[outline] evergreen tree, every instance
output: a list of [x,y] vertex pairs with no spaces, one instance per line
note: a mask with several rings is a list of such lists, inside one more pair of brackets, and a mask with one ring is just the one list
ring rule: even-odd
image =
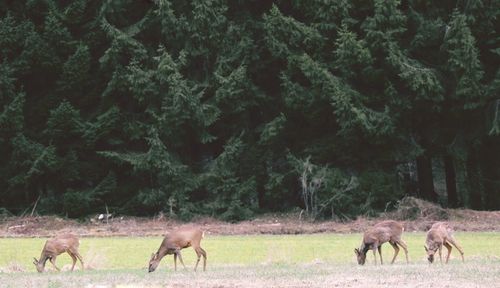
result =
[[[268,2],[213,0],[173,1],[32,0],[0,2],[0,151],[6,160],[0,163],[0,207],[20,214],[38,200],[37,212],[79,217],[109,209],[120,214],[151,215],[161,212],[187,220],[198,213],[230,220],[241,220],[261,212],[304,209],[314,218],[347,218],[391,208],[405,193],[455,207],[464,206],[479,209],[498,209],[500,204],[499,109],[500,67],[499,1],[376,0],[372,1],[281,0]],[[445,182],[446,191],[436,184]]]

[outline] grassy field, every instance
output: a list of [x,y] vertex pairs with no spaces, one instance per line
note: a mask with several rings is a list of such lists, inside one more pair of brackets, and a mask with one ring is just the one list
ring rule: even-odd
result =
[[[188,268],[173,272],[173,256],[165,257],[155,273],[147,273],[147,266],[150,254],[156,251],[161,241],[161,237],[135,238],[82,238],[80,251],[90,269],[85,271],[37,274],[32,259],[38,257],[46,239],[33,238],[13,239],[0,239],[0,272],[0,287],[152,287],[156,285],[172,287],[323,287],[327,286],[354,287],[365,285],[372,287],[385,287],[396,284],[401,287],[500,287],[500,233],[464,233],[456,232],[455,236],[464,249],[466,262],[462,264],[454,248],[449,265],[427,265],[423,246],[425,233],[407,233],[403,236],[409,247],[410,265],[405,264],[403,250],[394,265],[374,266],[372,253],[368,254],[368,264],[361,267],[356,264],[353,248],[360,245],[361,234],[266,235],[254,236],[206,236],[201,245],[208,253],[207,271],[194,273],[195,253],[191,248],[183,250],[183,258]],[[388,264],[394,251],[387,243],[383,248],[384,261]],[[70,257],[64,254],[57,259],[58,266],[68,269]]]

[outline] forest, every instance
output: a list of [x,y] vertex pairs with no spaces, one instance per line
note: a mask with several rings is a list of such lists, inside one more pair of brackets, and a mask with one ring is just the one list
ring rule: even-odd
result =
[[108,210],[118,215],[152,216],[159,213],[185,220],[202,215],[229,221],[245,220],[261,213],[303,211],[313,219],[347,219],[393,209],[404,196],[413,196],[453,208],[460,207],[482,210],[500,210],[500,0],[352,0],[149,0],[0,0],[0,188],[0,215],[21,215],[32,212],[78,218]]

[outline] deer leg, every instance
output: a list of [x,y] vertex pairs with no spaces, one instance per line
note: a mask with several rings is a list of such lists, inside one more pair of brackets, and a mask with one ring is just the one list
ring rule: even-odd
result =
[[200,247],[198,247],[194,249],[197,255],[197,261],[195,267],[195,272],[197,269],[197,267],[199,263],[201,256],[203,256],[203,271],[206,271],[206,251]]
[[442,246],[440,245],[438,249],[438,251],[440,259],[441,265],[442,263]]
[[82,272],[84,269],[84,263],[82,259],[82,257],[79,253],[78,251],[73,251],[72,253],[77,257],[80,262],[82,266]]
[[451,253],[452,247],[449,243],[445,242],[443,245],[447,248],[447,254],[445,262],[447,264]]
[[399,239],[399,240],[395,242],[402,248],[403,248],[404,252],[405,252],[406,262],[409,263],[408,254],[407,244],[401,239]]
[[52,257],[51,256],[50,261],[57,271],[60,271],[60,269],[56,266],[55,261],[56,261],[56,257]]
[[183,265],[184,269],[186,269],[186,267],[183,261],[180,250],[181,249],[177,250],[175,254],[173,255],[177,255],[179,259],[181,264]]
[[197,261],[195,265],[194,271],[196,272],[197,271],[197,267],[200,261],[201,255],[201,251],[200,253],[199,248],[194,248],[195,251],[197,255]]
[[377,249],[376,246],[372,246],[374,247],[372,248],[375,262],[375,265],[377,265],[376,252]]
[[199,247],[200,253],[202,254],[203,258],[203,271],[206,271],[206,263],[207,257],[206,252],[203,248]]
[[72,252],[68,251],[66,252],[71,256],[73,263],[71,269],[71,271],[73,271],[76,263],[77,262],[77,258],[76,257]]
[[458,251],[460,252],[463,263],[464,261],[464,253],[462,249],[455,240],[454,238],[449,238],[451,239],[448,239],[449,244],[450,243],[457,248]]
[[380,260],[382,266],[383,264],[383,260],[381,250],[381,246],[380,244],[377,248],[380,256]]
[[389,242],[394,249],[395,250],[393,258],[391,262],[391,264],[393,264],[398,254],[400,249],[399,248],[396,243],[392,242]]
[[177,271],[177,259],[178,255],[176,251],[173,255],[174,255],[174,271]]

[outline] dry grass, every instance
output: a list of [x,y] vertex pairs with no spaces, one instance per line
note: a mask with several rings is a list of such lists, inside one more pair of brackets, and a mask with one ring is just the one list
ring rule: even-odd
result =
[[81,223],[77,221],[48,216],[38,217],[16,217],[0,218],[0,237],[50,237],[58,233],[70,232],[82,236],[92,237],[127,236],[162,236],[170,229],[185,225],[198,225],[209,235],[287,234],[334,233],[353,233],[360,232],[379,221],[387,219],[397,219],[405,222],[406,231],[425,231],[436,221],[445,219],[458,231],[500,231],[500,211],[476,211],[464,209],[444,209],[432,203],[410,197],[406,197],[400,202],[397,210],[382,215],[378,218],[372,219],[359,218],[355,220],[342,222],[330,221],[323,221],[313,222],[305,220],[299,220],[299,213],[283,214],[273,214],[261,216],[255,219],[236,223],[228,223],[209,218],[201,218],[191,223],[183,223],[169,218],[149,218],[119,217],[113,219],[108,223],[93,222],[89,221]]
[[315,262],[294,265],[286,264],[277,264],[246,266],[220,266],[214,267],[205,272],[195,273],[189,270],[184,270],[176,272],[163,270],[152,273],[136,270],[92,271],[68,273],[26,274],[13,276],[14,274],[2,275],[2,287],[134,287],[271,287],[444,287],[497,287],[500,282],[500,262],[483,260],[479,261],[470,261],[464,264],[460,263],[453,263],[449,265],[429,265],[423,262],[409,265],[403,264],[376,266],[372,265],[360,266],[353,264],[316,263]]
[[[90,247],[86,253],[82,256],[84,260],[84,270],[104,270],[107,265],[107,260],[106,253],[103,253],[103,249],[97,249],[94,247]],[[60,269],[63,271],[70,271],[73,264],[66,264]],[[81,264],[78,260],[73,270],[76,271],[81,270]],[[51,269],[50,264],[47,263],[47,269]]]
[[93,245],[83,256],[84,262],[85,260],[84,266],[85,270],[99,270],[104,269],[107,265],[108,263],[106,255],[102,250],[97,248]]
[[16,261],[12,261],[3,267],[0,267],[0,274],[3,273],[11,273],[26,272],[26,271],[23,265]]
[[387,214],[386,217],[396,220],[416,220],[439,221],[446,220],[450,219],[450,213],[451,209],[445,209],[433,203],[420,199],[413,197],[405,197],[399,201],[396,210]]

